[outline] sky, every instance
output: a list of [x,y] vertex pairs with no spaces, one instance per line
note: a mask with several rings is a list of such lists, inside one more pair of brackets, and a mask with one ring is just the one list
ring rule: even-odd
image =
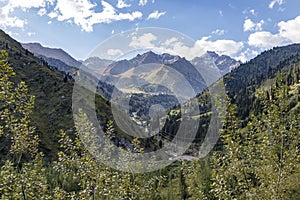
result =
[[[195,45],[187,47],[173,37],[165,38],[165,42],[169,42],[168,50],[178,52],[190,51],[192,56],[200,56],[206,51],[214,51],[220,54],[228,55],[244,62],[254,57],[263,51],[273,47],[296,43],[300,43],[300,0],[294,0],[184,0],[64,0],[0,0],[0,28],[20,42],[38,42],[45,46],[56,48],[62,48],[75,58],[84,60],[100,44],[130,30],[131,32],[148,27],[153,27],[171,30],[191,38]],[[139,35],[132,34],[129,44],[153,45],[153,41],[162,36],[144,32]],[[121,48],[115,47],[109,50],[108,55],[117,55],[122,54]]]

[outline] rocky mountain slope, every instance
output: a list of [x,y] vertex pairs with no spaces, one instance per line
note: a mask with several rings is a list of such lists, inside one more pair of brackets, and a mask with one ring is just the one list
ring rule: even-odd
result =
[[[300,44],[294,44],[281,47],[276,47],[270,50],[263,52],[258,56],[234,69],[218,81],[225,86],[225,91],[232,103],[236,104],[238,117],[246,123],[251,114],[258,114],[261,110],[258,98],[256,93],[257,89],[264,88],[268,88],[276,77],[278,73],[282,73],[286,84],[291,85],[294,87],[299,87],[300,73],[299,74],[300,66]],[[211,118],[211,98],[209,88],[202,93],[198,95],[196,99],[199,103],[200,115],[191,117],[196,119],[200,119],[200,127],[197,134],[196,141],[200,142],[205,138]],[[175,122],[181,120],[179,115],[172,115],[164,128],[164,132],[167,134],[176,132],[179,126],[179,122]],[[291,98],[291,104],[288,106],[291,110],[298,105],[295,109],[299,111],[299,89],[296,88],[294,93],[297,94]],[[176,110],[170,113],[175,113]]]
[[[169,54],[162,54],[160,55],[150,51],[141,55],[139,54],[135,57],[129,60],[121,60],[113,63],[109,65],[104,74],[103,80],[111,83],[115,84],[121,79],[124,84],[119,84],[121,90],[128,86],[134,86],[135,91],[132,92],[144,92],[135,87],[138,87],[144,85],[151,84],[155,84],[167,87],[171,90],[182,90],[183,85],[183,81],[186,81],[192,88],[196,94],[202,91],[206,86],[204,79],[201,75],[190,62],[185,59],[178,56],[174,56]],[[127,92],[129,92],[131,88],[127,88]]]
[[221,55],[221,56],[214,52],[210,51],[199,57],[194,58],[191,62],[196,68],[199,72],[200,71],[208,85],[210,85],[226,74],[230,72],[232,70],[238,67],[241,63],[230,57],[225,55]]

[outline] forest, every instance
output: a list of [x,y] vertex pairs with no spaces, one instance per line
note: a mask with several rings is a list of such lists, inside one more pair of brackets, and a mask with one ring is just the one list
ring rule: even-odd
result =
[[[241,93],[252,93],[243,99],[228,93],[227,99],[223,99],[227,111],[224,117],[219,144],[209,155],[204,158],[189,161],[183,160],[176,161],[169,166],[153,172],[136,174],[112,169],[94,157],[80,138],[96,134],[92,123],[88,121],[87,115],[79,111],[75,121],[79,121],[87,126],[83,127],[75,123],[73,130],[65,130],[58,127],[54,131],[57,136],[56,144],[47,144],[56,148],[50,152],[42,146],[46,139],[35,126],[33,114],[36,108],[37,97],[33,95],[27,83],[17,77],[14,66],[9,60],[10,54],[6,51],[1,51],[0,60],[0,117],[0,150],[1,154],[0,165],[0,193],[1,199],[300,199],[300,155],[299,151],[300,143],[299,127],[300,119],[300,85],[299,72],[300,64],[298,55],[288,57],[278,65],[261,73],[259,80],[248,75],[246,90],[239,85],[234,85],[234,89]],[[106,137],[114,137],[117,131],[113,120],[107,120],[105,131]],[[133,148],[128,151],[144,153],[144,144],[137,138],[132,138]],[[111,157],[110,145],[106,145],[103,158]],[[134,154],[128,154],[128,159],[134,159]],[[205,98],[205,92],[197,98]],[[138,162],[132,167],[140,166]],[[225,77],[225,80],[233,77]]]

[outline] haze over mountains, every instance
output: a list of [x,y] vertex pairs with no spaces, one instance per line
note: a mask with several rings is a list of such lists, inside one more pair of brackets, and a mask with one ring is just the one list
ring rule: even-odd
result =
[[[136,102],[132,101],[128,112],[131,116],[134,113],[141,117],[147,115],[147,111],[153,103],[163,103],[164,110],[167,110],[194,97],[223,76],[240,65],[241,63],[227,56],[223,55],[220,56],[214,52],[208,52],[190,61],[183,57],[176,55],[171,55],[167,53],[159,54],[150,51],[137,55],[130,59],[119,60],[114,62],[96,57],[91,57],[81,62],[81,66],[78,65],[79,61],[74,62],[75,59],[70,59],[70,55],[60,49],[52,49],[36,44],[23,44],[22,46],[35,54],[39,58],[47,62],[51,68],[65,75],[76,76],[76,71],[80,68],[85,71],[93,77],[99,79],[97,90],[103,97],[110,100],[114,91],[121,97],[127,99],[126,93],[141,95],[135,96]],[[74,66],[68,64],[76,63]],[[177,97],[178,101],[174,101]]]
[[[202,91],[221,77],[240,65],[241,63],[227,56],[223,55],[219,55],[214,52],[208,52],[205,54],[195,58],[193,60],[189,61],[177,55],[172,55],[165,53],[159,54],[149,51],[141,55],[139,54],[134,58],[127,60],[112,61],[95,57],[90,57],[81,63],[73,58],[67,53],[61,49],[59,49],[44,47],[38,43],[21,44],[26,49],[32,52],[38,57],[46,61],[51,66],[62,73],[70,75],[74,73],[75,70],[81,66],[91,73],[102,77],[102,81],[114,85],[121,77],[124,82],[127,78],[127,84],[122,84],[123,87],[133,83],[146,84],[151,80],[155,80],[158,85],[164,84],[167,87],[181,90],[180,85],[175,85],[173,84],[179,80],[169,81],[164,80],[164,77],[171,77],[170,74],[173,74],[173,79],[179,78],[177,73],[178,73],[184,76],[180,78],[185,79],[192,87],[196,94]],[[143,66],[144,71],[147,72],[147,78],[145,73],[140,72],[139,73],[137,67]],[[144,92],[135,89],[131,90],[127,87],[126,92]],[[150,64],[156,64],[151,66]]]
[[140,54],[133,58],[129,60],[123,60],[115,62],[108,66],[107,70],[104,72],[103,79],[104,81],[112,83],[114,86],[114,82],[122,80],[122,84],[119,84],[120,87],[125,87],[130,90],[130,87],[140,86],[144,85],[148,83],[163,85],[172,90],[173,91],[177,89],[182,90],[182,85],[177,85],[183,83],[183,80],[187,81],[191,86],[194,90],[196,94],[202,91],[206,88],[206,84],[203,78],[200,74],[191,63],[184,58],[178,56],[174,56],[167,54],[156,54],[150,51],[140,55]]
[[[255,92],[256,88],[261,86],[265,80],[274,77],[282,67],[282,62],[296,56],[300,51],[299,45],[296,44],[287,46],[275,48],[265,52],[248,62],[243,64],[225,55],[220,56],[214,52],[208,52],[189,61],[182,57],[165,53],[163,54],[157,54],[151,51],[136,56],[130,59],[119,60],[115,62],[95,57],[91,57],[84,61],[82,66],[91,74],[96,77],[101,78],[97,89],[102,96],[110,100],[113,92],[116,88],[123,93],[133,93],[137,94],[142,93],[148,94],[148,96],[138,96],[138,107],[133,106],[130,108],[131,114],[135,112],[144,115],[150,104],[158,100],[164,102],[165,109],[170,109],[177,103],[170,97],[174,96],[174,92],[181,94],[177,97],[181,98],[185,101],[194,97],[197,93],[199,102],[207,102],[201,104],[201,125],[196,138],[202,138],[207,128],[206,124],[210,119],[210,105],[207,104],[209,95],[204,90],[209,86],[223,77],[227,93],[238,106],[238,114],[241,119],[247,119],[250,113],[257,108],[255,101]],[[178,125],[175,121],[165,127],[163,131],[172,135]],[[191,85],[195,93],[192,95],[188,91],[181,83],[187,83]],[[59,60],[56,64],[60,66],[64,66],[63,61]],[[51,61],[51,59],[58,60],[57,58],[46,58]],[[54,62],[49,62],[50,67]],[[66,68],[61,71],[67,72]],[[72,70],[77,69],[71,66]],[[200,116],[194,116],[195,119]],[[182,82],[183,78],[186,82]],[[47,52],[50,49],[46,48]]]
[[[247,119],[250,113],[258,109],[255,92],[267,79],[272,79],[281,70],[289,71],[289,63],[300,63],[297,56],[300,52],[299,43],[287,46],[274,48],[261,54],[252,60],[237,67],[239,63],[225,56],[218,56],[214,53],[210,52],[190,62],[184,58],[167,54],[158,55],[152,52],[148,52],[137,56],[129,60],[122,60],[112,63],[105,67],[105,73],[112,77],[121,75],[125,78],[134,74],[138,74],[142,77],[135,77],[136,81],[146,75],[154,75],[161,78],[163,74],[167,75],[173,68],[177,71],[183,70],[180,66],[187,66],[186,76],[186,80],[190,80],[191,85],[194,83],[205,83],[206,77],[199,73],[191,75],[194,72],[198,72],[197,67],[206,66],[211,67],[206,69],[214,75],[212,79],[218,80],[219,76],[227,70],[235,69],[224,76],[224,82],[227,93],[237,105],[238,109],[238,116],[242,119]],[[33,115],[33,123],[37,126],[37,131],[41,133],[42,144],[44,149],[51,152],[57,150],[57,130],[62,129],[67,130],[72,128],[72,81],[68,81],[56,70],[41,60],[36,58],[31,53],[27,51],[16,41],[3,32],[0,32],[0,42],[1,48],[7,50],[9,54],[9,61],[16,72],[16,80],[23,80],[28,84],[30,93],[36,96],[35,107]],[[201,141],[205,135],[210,118],[210,103],[208,91],[207,90],[197,95],[200,109],[200,115],[194,116],[190,119],[202,119],[199,128],[197,136],[197,141]],[[106,100],[100,97],[96,100],[97,112],[101,125],[105,125],[106,119],[113,119],[110,108],[109,95],[114,90],[113,87],[106,87],[103,82],[98,89],[106,91]],[[157,88],[154,83],[153,85],[137,88],[144,91],[148,91],[148,94],[153,94],[153,98],[136,96],[141,113],[146,112],[140,109],[148,108],[154,102],[158,100],[163,100],[164,96],[157,97],[155,93],[168,93],[167,88],[157,84]],[[169,135],[176,133],[176,128],[180,119],[180,115],[170,116],[170,120],[166,122],[163,133]],[[138,73],[139,64],[147,69],[148,63],[159,62],[158,67],[146,74]],[[103,63],[101,59],[97,58],[92,58],[86,63],[91,68],[96,67],[98,62]],[[125,137],[119,129],[117,133],[119,139]],[[150,149],[153,142],[152,139],[150,142],[145,141]],[[217,75],[213,74],[217,69],[221,69]],[[160,67],[164,64],[168,67],[165,69]],[[127,70],[121,70],[124,65]],[[198,85],[198,88],[203,87],[203,85]],[[171,113],[177,113],[176,109]]]

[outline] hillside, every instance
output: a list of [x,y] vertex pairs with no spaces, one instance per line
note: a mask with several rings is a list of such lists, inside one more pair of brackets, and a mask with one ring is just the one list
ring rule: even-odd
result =
[[226,89],[230,98],[237,104],[238,108],[238,114],[241,119],[245,119],[249,116],[250,112],[255,109],[255,105],[253,104],[254,98],[254,93],[256,89],[262,85],[262,83],[268,79],[275,77],[277,73],[285,68],[290,68],[289,61],[290,60],[298,59],[297,58],[300,53],[300,44],[294,44],[286,46],[280,47],[276,47],[268,51],[265,51],[255,58],[244,64],[232,71],[232,73],[228,74],[224,77],[224,82],[226,85]]
[[[20,80],[25,81],[29,88],[30,93],[35,96],[35,105],[32,117],[32,122],[37,128],[37,132],[40,133],[41,141],[40,147],[50,157],[54,156],[58,147],[57,137],[60,129],[67,130],[73,129],[72,100],[73,83],[70,81],[65,79],[63,75],[50,69],[48,65],[47,65],[27,50],[23,48],[21,44],[16,41],[0,29],[0,49],[8,51],[9,55],[9,62],[17,74],[14,79],[15,82],[19,82]],[[99,115],[104,117],[109,115],[108,103],[100,97],[97,97],[97,108]]]
[[73,76],[78,69],[78,68],[68,65],[62,61],[61,60],[50,57],[48,57],[44,56],[40,55],[35,56],[38,58],[46,64],[52,69],[55,71],[57,71],[64,75],[69,77],[70,80],[72,76]]
[[[6,49],[9,53],[9,60],[17,74],[16,81],[23,80],[28,84],[31,94],[36,95],[35,109],[32,116],[33,122],[37,127],[37,131],[41,133],[42,142],[41,147],[50,154],[57,149],[57,130],[62,129],[67,130],[73,128],[71,101],[73,83],[67,79],[46,63],[36,57],[17,42],[1,31],[0,39],[1,49]],[[255,92],[257,88],[265,87],[276,75],[279,71],[283,71],[284,76],[290,76],[299,72],[291,72],[299,69],[290,67],[292,63],[299,63],[300,45],[295,44],[283,47],[277,47],[271,50],[264,52],[249,62],[242,64],[224,77],[224,83],[226,87],[227,94],[231,97],[233,102],[237,104],[239,117],[246,122],[250,113],[254,113],[259,111],[258,103],[255,96]],[[115,75],[123,74],[127,75],[134,72],[134,66],[155,62],[168,64],[173,67],[184,72],[182,66],[191,65],[188,61],[178,56],[174,56],[166,54],[158,55],[152,52],[148,52],[129,60],[124,60],[113,63],[109,66],[106,72]],[[192,117],[200,120],[200,124],[197,136],[197,141],[201,142],[205,135],[210,118],[210,100],[208,89],[197,96],[201,115]],[[99,96],[96,97],[97,106],[97,114],[103,126],[107,119],[112,117],[108,101]],[[168,137],[176,133],[179,126],[180,113],[176,111],[171,111],[172,115],[163,128],[163,134]],[[99,83],[98,90],[108,98],[113,90],[113,86],[102,87],[103,83]],[[169,91],[164,87],[158,85],[156,89],[148,86],[142,89],[156,93],[158,88],[165,92]],[[142,98],[139,97],[137,103],[140,110],[144,108],[140,102]],[[292,100],[294,106],[298,105],[295,99]],[[60,66],[64,66],[64,64],[56,60]],[[186,75],[192,74],[187,69]],[[146,143],[154,141],[150,138]],[[228,60],[230,64],[237,64]],[[148,147],[152,144],[144,144]],[[148,98],[150,103],[153,100]],[[148,102],[145,107],[149,107]],[[293,110],[298,110],[298,106]],[[141,111],[133,109],[137,112]],[[297,85],[293,87],[297,88]]]
[[[232,103],[236,104],[239,118],[244,121],[243,124],[245,125],[251,113],[258,114],[261,110],[258,99],[255,93],[260,87],[270,91],[270,86],[274,81],[278,73],[281,72],[287,84],[292,86],[295,96],[291,97],[290,102],[289,109],[298,112],[299,108],[299,95],[298,82],[300,79],[300,55],[299,57],[300,49],[299,43],[287,46],[274,48],[261,54],[250,61],[241,65],[230,73],[226,75],[219,81],[224,81],[224,83],[227,95],[231,98]],[[200,127],[195,141],[201,142],[205,137],[210,120],[211,110],[211,104],[209,90],[207,89],[196,97],[199,104],[200,116],[193,116],[196,118],[200,119]],[[167,122],[163,130],[163,133],[166,138],[172,137],[172,133],[178,132],[180,115],[173,113],[179,113],[178,109],[175,110],[170,112],[170,118]]]

